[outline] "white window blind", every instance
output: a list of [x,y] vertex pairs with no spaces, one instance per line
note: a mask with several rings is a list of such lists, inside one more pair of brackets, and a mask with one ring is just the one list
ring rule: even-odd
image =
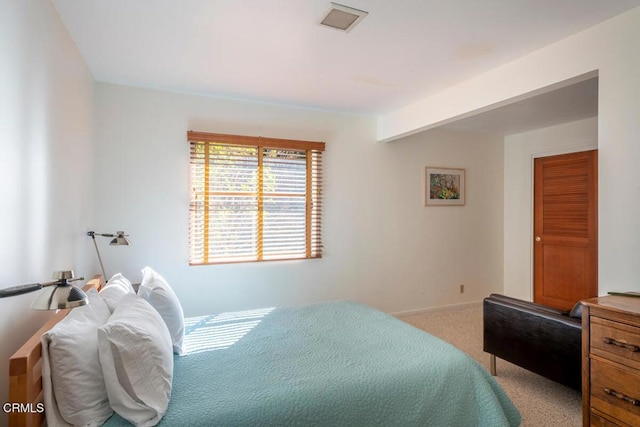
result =
[[311,258],[320,258],[322,254],[321,232],[322,184],[322,154],[325,144],[320,142],[302,141],[206,133],[189,131],[191,183],[190,210],[190,265],[197,265],[219,263]]

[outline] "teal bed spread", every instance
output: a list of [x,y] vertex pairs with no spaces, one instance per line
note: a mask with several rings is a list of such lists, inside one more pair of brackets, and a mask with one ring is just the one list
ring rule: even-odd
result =
[[[268,309],[187,319],[186,355],[175,357],[172,395],[168,410],[159,425],[168,426],[346,426],[516,426],[520,424],[520,414],[501,388],[482,366],[455,347],[388,315],[361,304],[350,302],[328,302],[297,307]],[[104,425],[111,426],[130,425],[115,413]]]

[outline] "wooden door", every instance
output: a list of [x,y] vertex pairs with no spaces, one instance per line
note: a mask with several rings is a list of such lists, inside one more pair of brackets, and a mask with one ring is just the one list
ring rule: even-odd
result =
[[597,247],[597,150],[534,159],[534,302],[569,311],[578,300],[596,296],[598,292]]

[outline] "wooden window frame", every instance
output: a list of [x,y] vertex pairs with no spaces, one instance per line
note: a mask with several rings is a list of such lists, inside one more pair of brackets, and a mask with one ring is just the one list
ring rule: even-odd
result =
[[[322,154],[325,149],[325,143],[321,142],[211,133],[188,131],[187,138],[190,144],[190,166],[191,180],[189,226],[189,265],[200,265],[309,259],[322,257],[321,227],[322,195]],[[255,243],[256,251],[250,255],[243,255],[236,259],[231,254],[223,257],[210,254],[211,246],[210,236],[212,228],[211,216],[215,211],[209,199],[210,195],[235,194],[231,192],[210,191],[211,183],[212,162],[215,158],[210,152],[211,146],[238,147],[249,147],[257,150],[256,197]],[[271,198],[281,196],[293,198],[304,197],[304,252],[297,251],[291,256],[282,256],[271,254],[266,258],[263,250],[265,214],[264,201],[265,195]],[[264,182],[264,150],[275,150],[304,152],[304,157],[300,157],[305,166],[304,182],[296,182],[304,188],[304,193],[278,194],[266,192]],[[196,154],[196,147],[204,147],[204,155]],[[240,195],[250,197],[253,192],[247,192]],[[196,167],[200,167],[201,174],[194,173]],[[280,234],[286,236],[285,231]]]

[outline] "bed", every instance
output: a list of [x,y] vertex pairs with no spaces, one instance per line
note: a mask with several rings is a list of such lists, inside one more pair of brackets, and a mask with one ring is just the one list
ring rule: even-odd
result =
[[[226,425],[231,426],[274,425],[362,425],[515,426],[520,424],[520,415],[501,388],[482,366],[454,347],[399,320],[359,303],[338,301],[287,308],[275,308],[186,319],[185,355],[174,357],[174,372],[172,393],[168,410],[158,425]],[[38,350],[31,351],[28,360],[20,362],[29,351],[23,347],[12,359],[10,398],[12,402],[37,402],[38,387]],[[11,414],[10,425],[40,425],[40,414]],[[33,367],[35,372],[29,379],[15,380],[14,367],[20,364]],[[35,384],[23,397],[16,394],[14,385],[19,383]],[[104,426],[131,425],[115,413]],[[42,329],[24,346],[37,348]]]

